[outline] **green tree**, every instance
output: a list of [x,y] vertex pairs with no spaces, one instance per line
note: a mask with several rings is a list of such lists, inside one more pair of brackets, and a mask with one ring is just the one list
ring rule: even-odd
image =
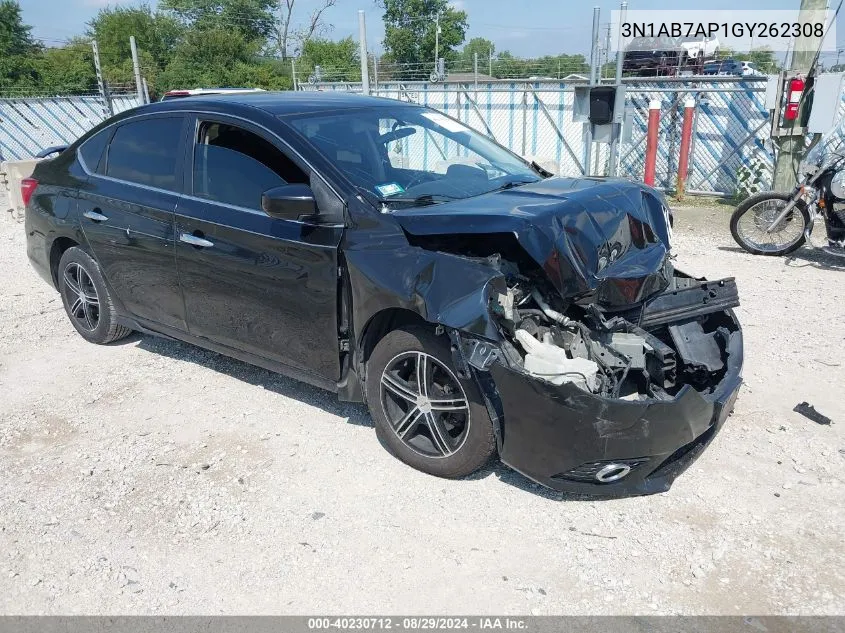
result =
[[170,60],[183,32],[183,28],[175,18],[161,12],[153,12],[148,4],[137,7],[121,7],[101,9],[94,19],[88,23],[87,36],[97,40],[105,79],[111,85],[134,83],[134,72],[129,37],[135,35],[143,75],[152,91],[156,90],[156,79]]
[[259,41],[262,45],[276,31],[276,23],[273,12],[277,4],[276,0],[160,0],[158,7],[176,18],[186,27],[194,31],[206,31],[211,29],[224,30],[237,35],[247,42]]
[[34,41],[30,33],[31,27],[23,23],[20,6],[16,0],[0,0],[0,88],[28,88],[36,86],[38,81],[38,74],[34,59],[40,50],[40,46]]
[[435,65],[436,22],[439,13],[440,34],[439,39],[439,55],[449,61],[454,60],[457,56],[456,48],[464,42],[468,25],[466,12],[456,9],[448,4],[448,0],[379,0],[384,12],[385,36],[383,42],[386,60],[400,64]]
[[39,76],[39,87],[47,94],[62,95],[93,91],[97,89],[97,83],[93,60],[93,53],[89,40],[82,38],[76,38],[65,46],[45,49],[36,59],[35,63]]
[[476,53],[479,60],[479,70],[487,68],[487,62],[493,55],[495,51],[495,46],[493,42],[485,38],[479,37],[471,39],[462,49],[460,55],[461,62],[465,65],[474,63]]
[[129,38],[134,35],[139,50],[148,52],[153,60],[160,68],[165,66],[177,44],[182,33],[181,25],[171,16],[152,11],[148,4],[137,7],[126,7],[104,8],[88,23],[87,36],[97,40],[102,64],[107,65],[118,65],[131,57]]
[[310,39],[305,44],[298,65],[304,75],[309,76],[313,73],[316,66],[320,66],[322,81],[360,81],[361,77],[360,68],[360,58],[358,44],[351,36],[338,41],[334,41],[323,39]]
[[221,28],[212,28],[203,30],[189,30],[175,51],[172,59],[158,79],[159,92],[177,88],[216,87],[260,87],[266,89],[285,89],[291,87],[290,70],[287,65],[257,57],[262,44],[255,40],[247,40],[242,33]]

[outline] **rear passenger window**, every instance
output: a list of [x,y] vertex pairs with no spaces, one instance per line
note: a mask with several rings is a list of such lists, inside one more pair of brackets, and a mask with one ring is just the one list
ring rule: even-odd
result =
[[208,122],[202,124],[194,153],[193,172],[193,192],[195,196],[250,209],[261,210],[261,195],[269,189],[291,183],[308,183],[309,179],[303,171],[277,148],[260,136],[232,125]]
[[80,155],[87,169],[91,172],[97,172],[109,137],[113,130],[111,127],[96,134],[83,143],[79,150]]
[[182,181],[177,168],[179,161],[178,151],[183,121],[182,117],[169,117],[136,121],[124,124],[117,128],[108,149],[106,175],[123,180],[177,192]]

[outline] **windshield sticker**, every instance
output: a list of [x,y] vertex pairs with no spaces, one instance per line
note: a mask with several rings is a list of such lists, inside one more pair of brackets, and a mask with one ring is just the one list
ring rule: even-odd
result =
[[469,130],[462,124],[453,120],[438,112],[425,112],[420,115],[443,128],[451,132],[466,132]]
[[375,189],[382,197],[386,197],[397,194],[402,193],[405,191],[403,187],[397,183],[393,182],[380,185],[376,185]]

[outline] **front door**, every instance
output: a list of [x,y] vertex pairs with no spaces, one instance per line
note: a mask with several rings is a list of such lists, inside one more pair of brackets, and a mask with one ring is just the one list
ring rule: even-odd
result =
[[184,305],[175,267],[174,211],[181,191],[186,117],[181,115],[163,115],[130,120],[102,133],[112,135],[106,151],[96,165],[85,165],[90,175],[79,196],[80,221],[83,231],[108,283],[131,316],[182,330],[186,329]]
[[176,210],[177,266],[185,301],[189,333],[221,344],[283,363],[327,380],[339,380],[337,248],[344,229],[339,225],[324,225],[272,218],[261,210],[262,192],[289,183],[310,183],[311,176],[282,150],[277,139],[240,121],[216,115],[195,120],[192,144],[187,153],[188,195],[180,200]]

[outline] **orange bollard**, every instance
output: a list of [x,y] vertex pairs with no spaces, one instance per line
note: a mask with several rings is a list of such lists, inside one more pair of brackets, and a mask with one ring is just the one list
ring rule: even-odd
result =
[[695,103],[694,99],[686,99],[684,107],[684,116],[683,121],[676,189],[676,197],[678,201],[683,200],[685,191],[685,186],[688,173],[693,123],[693,119],[695,115]]
[[655,182],[656,158],[657,154],[660,113],[660,101],[654,100],[649,103],[646,154],[645,158],[644,183],[650,186],[654,186]]

